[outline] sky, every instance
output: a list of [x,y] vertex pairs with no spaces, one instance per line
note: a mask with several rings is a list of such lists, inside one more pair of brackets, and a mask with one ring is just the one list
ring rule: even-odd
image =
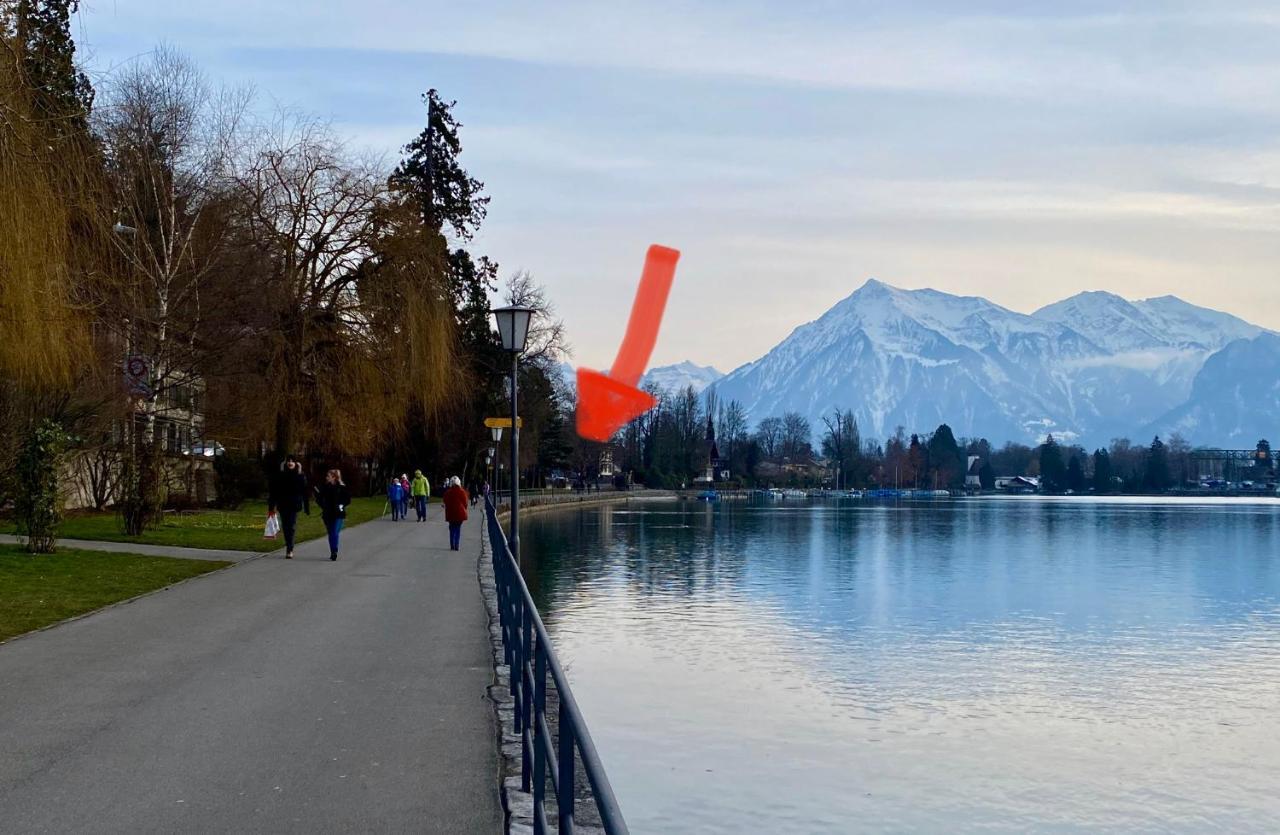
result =
[[1259,2],[888,2],[611,0],[607,2],[424,2],[420,0],[221,0],[217,3],[83,0],[75,35],[96,82],[163,42],[189,54],[213,80],[255,86],[259,107],[297,107],[332,120],[354,147],[385,154],[389,166],[425,123],[421,93],[431,86],[457,102],[466,166],[492,196],[488,220],[471,248],[498,260],[504,277],[523,268],[546,287],[566,325],[576,364],[607,369],[619,344],[647,245],[660,242],[683,252],[652,365],[690,360],[726,371],[757,357],[873,277],[897,286],[981,296],[1023,313],[1083,290],[1105,289],[1133,299],[1170,294],[1280,330],[1280,6]]

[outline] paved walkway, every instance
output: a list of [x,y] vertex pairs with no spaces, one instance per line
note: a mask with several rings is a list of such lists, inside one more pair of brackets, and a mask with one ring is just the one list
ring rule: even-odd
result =
[[450,552],[438,507],[429,523],[373,521],[344,532],[342,558],[332,564],[324,539],[300,545],[296,559],[262,558],[0,646],[0,830],[8,832],[500,832],[496,727],[484,690],[493,678],[486,619],[476,575],[481,520],[478,515],[464,529],[464,551]]
[[[77,549],[191,559],[241,562],[264,556],[264,552],[220,549],[207,549],[123,542],[70,539],[57,539],[58,547]],[[0,534],[0,543],[24,544],[25,538],[9,534]],[[283,555],[283,549],[278,552]]]

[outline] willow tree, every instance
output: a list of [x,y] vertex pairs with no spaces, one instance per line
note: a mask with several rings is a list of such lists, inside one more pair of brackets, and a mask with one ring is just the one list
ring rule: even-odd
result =
[[76,358],[85,345],[85,318],[73,302],[72,265],[75,243],[71,230],[71,210],[60,169],[76,166],[74,150],[53,140],[48,123],[38,116],[36,95],[14,54],[22,45],[5,38],[0,56],[0,334],[0,379],[25,388],[57,386],[69,382]]
[[90,263],[93,211],[84,205],[92,200],[93,160],[84,123],[91,95],[83,75],[76,70],[68,22],[74,2],[27,2],[0,5],[0,416],[4,429],[0,439],[0,504],[11,498],[30,551],[51,551],[62,502],[47,473],[59,473],[67,435],[63,426],[70,390],[88,345],[88,317],[80,291]]
[[371,451],[379,439],[402,429],[408,410],[417,403],[431,411],[447,398],[453,386],[454,333],[443,270],[446,256],[441,239],[420,224],[414,207],[395,193],[378,163],[352,156],[327,128],[313,121],[287,120],[268,132],[238,177],[248,230],[265,266],[259,301],[271,322],[260,336],[262,384],[259,415],[273,424],[276,451],[281,454],[301,446],[354,453]]

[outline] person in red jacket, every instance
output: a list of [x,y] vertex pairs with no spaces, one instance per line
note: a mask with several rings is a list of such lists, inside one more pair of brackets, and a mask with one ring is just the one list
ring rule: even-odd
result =
[[443,502],[445,517],[449,527],[450,543],[450,549],[454,551],[460,550],[460,537],[462,524],[468,519],[469,494],[461,485],[460,479],[456,476],[449,479],[447,488],[443,495]]

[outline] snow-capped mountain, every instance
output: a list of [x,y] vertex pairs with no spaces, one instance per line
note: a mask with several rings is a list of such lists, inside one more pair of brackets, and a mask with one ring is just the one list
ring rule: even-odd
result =
[[712,366],[699,366],[687,360],[677,364],[650,368],[641,379],[640,386],[654,385],[669,391],[677,391],[692,386],[696,392],[700,392],[725,375]]
[[1230,343],[1207,359],[1193,381],[1191,393],[1187,401],[1152,423],[1142,437],[1158,434],[1166,436],[1175,431],[1190,439],[1211,439],[1212,443],[1235,448],[1250,448],[1261,438],[1274,438],[1280,425],[1280,377],[1276,372],[1280,365],[1280,338],[1267,331],[1251,339],[1241,339]]
[[[643,375],[639,383],[639,388],[651,384],[671,392],[682,390],[691,385],[696,392],[701,392],[714,382],[725,375],[712,366],[699,366],[689,361],[685,361],[674,365],[660,366],[651,369]],[[564,387],[571,392],[576,390],[576,367],[566,361],[562,361],[556,367]]]
[[562,361],[555,367],[558,372],[563,390],[569,392],[576,392],[576,369],[569,361]]
[[823,418],[837,408],[853,410],[865,434],[884,438],[900,424],[910,431],[929,431],[945,420],[958,435],[982,435],[994,440],[1034,441],[1051,432],[1063,439],[1101,445],[1114,435],[1129,435],[1171,413],[1191,397],[1193,382],[1209,357],[1235,340],[1256,338],[1263,330],[1230,315],[1194,306],[1172,297],[1130,302],[1108,293],[1083,293],[1026,316],[980,298],[956,296],[933,290],[901,290],[872,279],[815,321],[801,326],[765,356],[737,369],[713,385],[721,400],[738,399],[754,420],[795,410],[805,415],[819,434]]

